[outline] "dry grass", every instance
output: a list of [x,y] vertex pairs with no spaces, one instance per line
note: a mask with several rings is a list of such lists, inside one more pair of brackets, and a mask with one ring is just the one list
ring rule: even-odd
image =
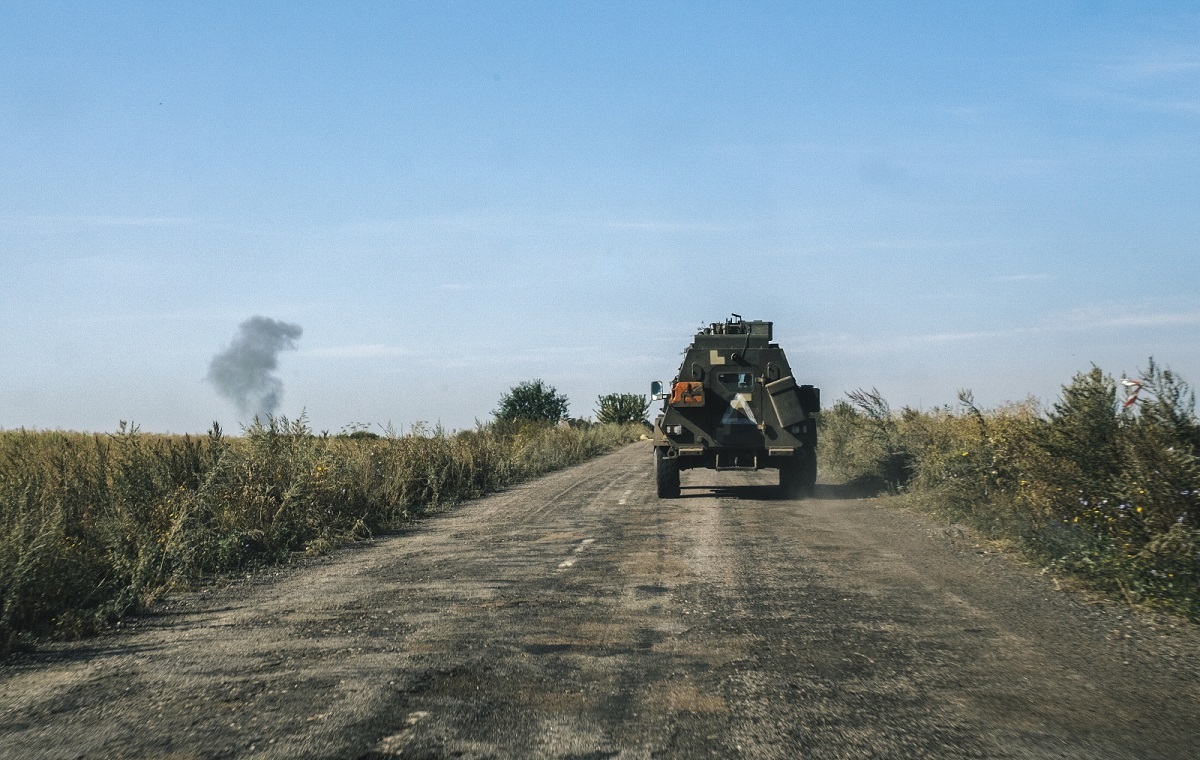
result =
[[961,394],[959,407],[893,412],[877,391],[859,391],[823,415],[822,457],[826,472],[903,495],[906,502],[973,525],[990,537],[1011,539],[1033,558],[1120,599],[1166,607],[1200,621],[1200,426],[1194,412],[1194,397],[1182,379],[1152,362],[1142,377],[1141,401],[1126,410],[1119,402],[1116,382],[1097,368],[1076,376],[1049,409],[1032,400],[991,410],[978,409],[968,391]]
[[349,540],[386,529],[437,506],[477,497],[521,480],[581,461],[639,437],[641,426],[598,425],[575,429],[533,424],[496,424],[454,433],[439,430],[387,437],[314,435],[304,422],[280,418],[254,424],[240,437],[225,437],[217,426],[205,437],[149,435],[125,426],[114,436],[64,432],[0,431],[0,653],[38,636],[81,636],[101,629],[168,588],[195,584],[229,572],[283,560],[297,552],[320,553]]

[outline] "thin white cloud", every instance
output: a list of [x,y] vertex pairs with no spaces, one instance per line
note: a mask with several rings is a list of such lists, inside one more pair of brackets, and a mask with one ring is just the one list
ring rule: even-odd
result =
[[801,247],[797,252],[808,254],[866,252],[884,252],[893,251],[897,252],[943,250],[954,250],[992,246],[1005,242],[996,240],[922,239],[899,239],[854,240],[843,243],[820,244]]
[[714,232],[718,233],[743,232],[753,229],[758,225],[751,223],[725,223],[671,220],[632,220],[628,221],[610,221],[605,225],[611,229],[643,231],[648,232]]
[[1191,115],[1200,115],[1200,100],[1154,97],[1134,96],[1126,95],[1106,90],[1095,92],[1094,99],[1112,106],[1129,108],[1135,110]]
[[1088,329],[1146,327],[1167,327],[1200,325],[1200,309],[1179,311],[1160,311],[1156,312],[1094,309],[1080,309],[1068,313],[1062,321],[1067,329]]
[[190,226],[199,223],[196,219],[185,217],[155,216],[132,216],[48,216],[0,217],[0,227],[10,229],[32,228],[77,227],[81,226],[118,228],[123,227],[156,228]]
[[81,224],[110,227],[165,227],[186,226],[195,224],[196,220],[183,217],[151,217],[129,216],[96,216],[92,217],[80,217],[75,220]]
[[574,229],[582,227],[643,232],[686,232],[733,233],[749,231],[763,227],[764,221],[756,219],[737,221],[714,221],[679,219],[616,219],[597,217],[561,215],[465,214],[449,214],[388,219],[368,220],[342,225],[338,228],[351,234],[380,235],[412,234],[418,230],[449,229],[470,233],[482,233],[515,236],[539,234],[548,229]]
[[992,330],[964,331],[949,331],[878,337],[847,334],[815,334],[785,338],[783,342],[790,346],[795,345],[800,352],[855,356],[866,356],[956,344],[991,342],[1025,336],[1079,333],[1100,330],[1111,330],[1200,326],[1200,309],[1172,311],[1134,311],[1115,308],[1111,309],[1083,309],[1047,316],[1034,325],[1020,325]]
[[661,356],[647,355],[628,355],[630,356],[621,357],[611,363],[614,365],[627,366],[635,366],[658,365],[664,361]]
[[348,234],[372,237],[416,236],[433,233],[444,234],[485,235],[491,237],[520,238],[541,236],[548,230],[569,230],[585,228],[663,232],[738,232],[755,228],[753,224],[726,224],[707,222],[664,220],[614,220],[595,217],[546,214],[480,213],[467,212],[365,220],[335,225],[336,230]]
[[990,278],[994,281],[1001,282],[1035,282],[1048,281],[1052,279],[1051,275],[1042,273],[1024,273],[1013,275],[1001,276]]
[[225,322],[244,317],[242,310],[224,309],[184,309],[186,310],[143,312],[127,312],[103,314],[89,314],[77,316],[61,316],[55,320],[58,324],[75,326],[84,325],[97,325],[131,323],[151,323],[169,321]]
[[965,120],[976,120],[983,117],[996,115],[996,110],[994,106],[977,104],[958,104],[942,107],[942,112],[952,117]]
[[1154,50],[1131,56],[1121,61],[1110,64],[1106,67],[1117,78],[1127,81],[1140,82],[1181,76],[1200,72],[1200,52],[1177,49],[1173,50]]
[[1088,83],[1074,89],[1074,97],[1115,107],[1134,110],[1189,115],[1200,115],[1200,100],[1195,97],[1196,87],[1200,82],[1200,49],[1175,45],[1149,48],[1104,62],[1091,62],[1087,69],[1092,73]]
[[867,337],[845,334],[834,334],[803,336],[787,340],[787,346],[796,345],[799,352],[857,356],[866,356],[899,351],[909,351],[926,347],[991,340],[1025,334],[1042,332],[1044,328],[1030,327],[1017,327],[1009,329],[982,331],[944,332],[878,337]]
[[300,350],[300,355],[321,358],[354,359],[365,359],[391,357],[401,357],[415,355],[415,351],[401,347],[382,344],[356,344],[352,345],[330,346]]
[[372,237],[413,236],[419,233],[448,232],[508,237],[520,237],[538,234],[548,227],[561,225],[562,220],[549,216],[520,215],[505,213],[452,213],[389,218],[371,219],[332,225],[335,231]]

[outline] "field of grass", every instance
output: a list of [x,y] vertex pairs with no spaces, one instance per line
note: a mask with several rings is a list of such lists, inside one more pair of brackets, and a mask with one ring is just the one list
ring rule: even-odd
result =
[[144,434],[123,424],[120,433],[98,435],[44,431],[0,431],[0,653],[34,637],[85,635],[102,628],[169,588],[194,585],[221,575],[286,559],[296,553],[321,553],[343,542],[389,528],[438,506],[476,497],[535,475],[570,465],[638,438],[643,426],[589,425],[572,428],[530,423],[495,423],[462,432],[418,431],[404,436],[314,435],[304,422],[279,418],[255,424],[238,437],[224,436],[218,427],[201,437]]
[[[217,428],[200,437],[143,434],[125,425],[117,434],[0,430],[0,653],[35,637],[85,635],[103,628],[161,593],[305,553],[320,553],[348,540],[382,531],[440,505],[473,498],[536,475],[575,463],[639,437],[643,426],[494,423],[466,431],[419,430],[407,435],[315,435],[304,422],[278,418],[229,438]],[[1200,431],[1191,390],[1180,377],[1150,362],[1137,403],[1124,407],[1118,382],[1097,368],[1075,376],[1049,408],[1032,399],[994,409],[979,409],[966,391],[957,407],[893,410],[876,391],[857,391],[822,414],[821,464],[825,474],[892,492],[907,503],[971,525],[991,537],[1009,540],[1038,562],[1124,600],[1165,607],[1200,621]]]
[[1036,561],[1117,598],[1173,610],[1200,621],[1200,434],[1193,394],[1182,378],[1152,362],[1142,375],[1139,399],[1126,408],[1118,382],[1097,368],[1074,377],[1048,409],[1033,399],[995,409],[978,409],[969,391],[960,394],[960,405],[925,411],[909,408],[893,411],[877,391],[856,391],[823,414],[822,461],[824,472],[893,493],[909,504],[973,526],[989,537],[1008,540]]

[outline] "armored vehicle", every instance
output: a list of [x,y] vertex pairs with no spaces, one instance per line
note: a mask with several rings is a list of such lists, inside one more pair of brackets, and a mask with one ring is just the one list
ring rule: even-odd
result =
[[779,469],[780,489],[788,499],[811,496],[816,482],[816,415],[820,409],[819,388],[797,383],[782,348],[772,342],[772,321],[747,321],[735,314],[733,318],[701,329],[686,350],[680,368],[667,393],[657,380],[651,387],[651,398],[663,401],[662,413],[656,417],[653,437],[658,497],[671,498],[680,496],[680,471],[688,469],[742,470]]

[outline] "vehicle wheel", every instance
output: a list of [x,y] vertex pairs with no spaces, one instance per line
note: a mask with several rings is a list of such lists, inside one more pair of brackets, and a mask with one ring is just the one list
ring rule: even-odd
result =
[[784,497],[790,499],[802,499],[811,498],[815,490],[816,476],[816,463],[814,457],[807,456],[799,460],[789,462],[780,466],[780,489]]
[[797,469],[794,463],[788,462],[780,465],[779,470],[779,489],[781,497],[787,499],[791,499],[798,498],[797,489]]
[[800,474],[799,497],[805,499],[812,498],[815,492],[815,488],[817,479],[817,464],[815,454],[805,458],[800,469]]
[[668,458],[663,455],[663,449],[655,447],[657,497],[662,498],[676,498],[680,496],[680,471],[679,464],[677,459]]

